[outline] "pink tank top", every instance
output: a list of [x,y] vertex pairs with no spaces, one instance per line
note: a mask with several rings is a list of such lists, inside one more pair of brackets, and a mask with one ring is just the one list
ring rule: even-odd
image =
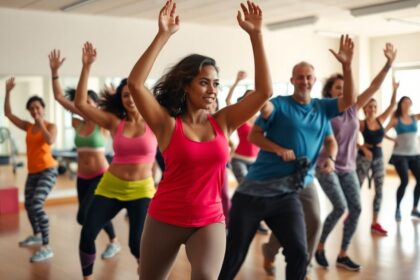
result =
[[123,129],[127,119],[123,118],[117,128],[116,132],[113,139],[113,143],[114,155],[112,163],[119,164],[127,164],[150,163],[154,163],[157,147],[157,141],[155,136],[151,130],[148,125],[145,125],[145,133],[140,136],[131,138],[123,135]]
[[214,223],[223,222],[224,218],[221,197],[222,188],[224,180],[224,174],[229,155],[228,142],[223,132],[214,118],[210,114],[208,118],[216,135],[214,139],[203,142],[197,142],[189,139],[184,135],[182,121],[180,117],[176,118],[176,123],[174,131],[168,146],[162,154],[165,161],[165,168],[163,179],[158,186],[157,191],[150,204],[148,211],[149,215],[159,221],[177,226],[188,227],[201,227]]
[[248,136],[253,126],[247,123],[242,124],[237,130],[238,135],[239,139],[239,143],[235,151],[235,154],[242,156],[250,157],[255,158],[259,152],[259,148],[248,140]]

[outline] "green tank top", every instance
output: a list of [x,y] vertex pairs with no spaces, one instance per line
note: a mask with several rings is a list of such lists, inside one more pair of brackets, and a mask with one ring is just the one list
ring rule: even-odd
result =
[[104,151],[105,145],[105,140],[98,125],[95,125],[94,129],[92,133],[86,136],[84,136],[80,135],[80,130],[83,124],[83,123],[76,128],[75,139],[75,145],[78,151],[79,150],[99,150]]

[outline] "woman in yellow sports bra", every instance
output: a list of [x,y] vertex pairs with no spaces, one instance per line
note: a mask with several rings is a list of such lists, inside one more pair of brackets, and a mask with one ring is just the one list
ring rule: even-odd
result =
[[[105,137],[108,132],[90,120],[78,109],[74,106],[75,89],[70,89],[66,90],[66,96],[63,95],[63,91],[59,79],[59,75],[58,71],[65,59],[61,57],[60,51],[55,49],[49,53],[49,62],[51,70],[53,91],[55,100],[73,114],[80,115],[82,119],[73,116],[72,121],[72,125],[75,130],[75,145],[77,149],[77,162],[78,166],[77,179],[77,191],[79,206],[77,216],[77,220],[80,225],[83,225],[86,218],[87,212],[93,200],[95,190],[98,184],[109,165],[105,155]],[[104,225],[103,229],[106,233],[110,241],[105,250],[100,256],[104,259],[109,259],[116,255],[121,249],[121,247],[116,237],[112,223],[109,221]],[[88,90],[88,103],[93,106],[97,107],[98,96],[93,90]]]
[[44,120],[45,106],[43,99],[38,96],[34,96],[30,97],[26,104],[26,108],[30,113],[34,123],[21,119],[12,113],[10,102],[10,94],[15,85],[14,77],[6,80],[6,90],[4,106],[5,116],[16,126],[26,132],[27,158],[28,174],[25,186],[25,208],[34,233],[18,244],[22,247],[25,247],[37,244],[42,244],[41,248],[34,253],[30,260],[32,262],[38,262],[46,260],[54,256],[49,243],[49,220],[47,215],[43,208],[46,199],[56,181],[57,173],[57,164],[52,156],[51,145],[55,142],[56,136],[56,125]]

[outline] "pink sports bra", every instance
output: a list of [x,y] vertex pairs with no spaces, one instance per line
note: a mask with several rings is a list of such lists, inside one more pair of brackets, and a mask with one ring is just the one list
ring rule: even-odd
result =
[[126,120],[124,117],[121,121],[117,128],[116,132],[114,136],[113,141],[114,157],[111,163],[120,164],[152,163],[154,162],[157,148],[157,141],[155,136],[147,124],[145,126],[145,132],[141,136],[135,137],[127,137],[123,135],[123,130]]

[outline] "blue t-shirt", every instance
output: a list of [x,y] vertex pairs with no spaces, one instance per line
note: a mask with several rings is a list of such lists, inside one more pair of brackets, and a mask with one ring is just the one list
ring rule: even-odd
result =
[[[315,99],[311,99],[310,104],[300,104],[295,101],[292,96],[279,96],[270,100],[274,106],[273,111],[269,118],[266,120],[261,117],[257,118],[255,124],[263,129],[265,133],[265,137],[280,146],[294,151],[296,158],[307,157],[310,163],[310,168],[305,178],[305,185],[312,183],[314,177],[313,172],[315,161],[324,142],[325,137],[333,134],[329,120],[339,115],[338,102],[337,98]],[[297,166],[295,162],[286,162],[279,156],[274,153],[265,151],[261,149],[254,164],[250,168],[246,178],[247,180],[262,181],[277,179],[290,175],[296,172]]]

